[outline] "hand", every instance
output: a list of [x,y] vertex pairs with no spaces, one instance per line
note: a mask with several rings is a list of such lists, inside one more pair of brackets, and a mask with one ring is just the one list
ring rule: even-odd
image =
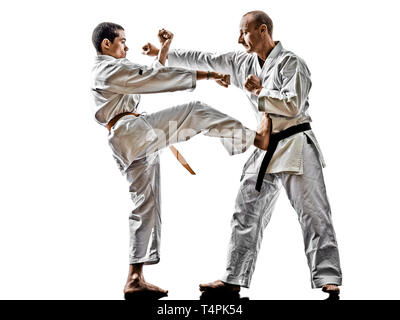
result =
[[159,52],[159,49],[157,47],[150,43],[146,43],[142,48],[142,54],[150,56],[157,56]]
[[215,73],[215,74],[214,78],[217,83],[222,86],[226,88],[231,84],[230,81],[230,75],[228,74]]
[[252,74],[247,77],[245,81],[244,86],[247,90],[253,94],[258,96],[262,88],[261,81],[258,77]]
[[169,43],[172,41],[173,37],[174,36],[172,32],[168,31],[167,30],[163,28],[164,29],[159,30],[158,35],[159,40],[162,45],[168,40],[170,40]]
[[259,133],[261,135],[267,135],[269,134],[271,129],[272,129],[272,121],[267,112],[264,112],[262,115],[261,120],[257,128],[257,133]]

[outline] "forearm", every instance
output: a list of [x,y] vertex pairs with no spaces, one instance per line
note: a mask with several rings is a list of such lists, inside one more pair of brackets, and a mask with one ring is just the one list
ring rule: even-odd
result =
[[219,55],[205,52],[188,50],[173,50],[168,53],[168,66],[177,66],[191,69],[204,70],[214,71],[227,74],[232,74],[232,58],[230,54]]
[[[278,115],[289,117],[295,117],[299,115],[302,111],[302,104],[296,96],[291,97],[287,97],[283,96],[278,92],[267,92],[268,96],[259,96],[258,103],[258,108],[260,112],[265,112]],[[263,91],[260,93],[263,94]]]
[[308,102],[308,96],[311,86],[311,82],[308,76],[305,75],[300,72],[296,72],[290,77],[284,79],[283,84],[281,88],[277,87],[272,89],[263,88],[259,91],[258,98],[258,103],[259,111],[267,112],[273,114],[281,115],[289,117],[295,117],[302,113]]
[[211,80],[209,79],[215,80],[220,78],[219,76],[218,78],[218,73],[210,71],[196,71],[196,79],[199,80],[205,80],[203,79]]
[[165,65],[166,59],[167,59],[170,46],[170,42],[168,42],[161,46],[161,49],[159,49],[157,54],[159,62],[163,65]]

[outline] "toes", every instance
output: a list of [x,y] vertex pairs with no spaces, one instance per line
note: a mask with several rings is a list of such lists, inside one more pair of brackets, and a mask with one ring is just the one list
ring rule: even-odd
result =
[[168,293],[168,290],[165,290],[160,288],[156,286],[151,284],[147,284],[147,288],[152,291],[159,292],[166,294]]
[[202,293],[203,292],[209,289],[211,287],[209,285],[205,284],[201,285],[200,284],[199,289]]
[[168,294],[168,290],[165,290],[157,287],[152,291],[155,291],[165,294],[165,295]]
[[235,285],[227,284],[220,280],[219,280],[206,284],[200,284],[199,288],[201,292],[205,293],[208,292],[234,293],[240,291],[240,287]]
[[206,291],[210,289],[214,289],[216,287],[214,283],[210,283],[206,284],[200,284],[199,288],[201,292],[202,292]]

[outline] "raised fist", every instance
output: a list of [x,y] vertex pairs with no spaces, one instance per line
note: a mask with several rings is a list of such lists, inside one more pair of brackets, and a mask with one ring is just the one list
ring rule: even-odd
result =
[[163,28],[164,29],[159,30],[158,35],[159,40],[161,44],[165,44],[163,43],[168,40],[172,41],[173,37],[174,36],[172,32],[168,31],[167,30]]

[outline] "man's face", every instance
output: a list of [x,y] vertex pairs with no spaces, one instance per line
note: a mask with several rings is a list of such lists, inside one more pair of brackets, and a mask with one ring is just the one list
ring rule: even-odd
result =
[[126,45],[126,41],[125,34],[123,30],[117,30],[118,36],[119,37],[116,37],[112,43],[110,42],[108,46],[104,49],[103,48],[103,53],[112,56],[117,59],[126,58],[126,52],[128,51],[128,47]]
[[261,46],[262,42],[261,33],[258,28],[255,28],[255,23],[253,20],[251,14],[243,17],[240,23],[240,33],[238,43],[242,44],[246,50],[247,53],[257,52],[257,51]]

